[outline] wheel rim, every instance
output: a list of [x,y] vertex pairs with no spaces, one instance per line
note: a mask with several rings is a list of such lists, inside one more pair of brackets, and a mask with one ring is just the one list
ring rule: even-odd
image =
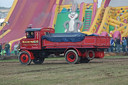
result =
[[93,53],[91,52],[89,52],[89,57],[92,58],[93,58]]
[[70,51],[67,55],[67,60],[70,62],[74,62],[76,60],[76,56],[75,53],[71,52]]
[[22,54],[20,58],[21,62],[23,63],[27,63],[29,60],[29,56],[26,54]]
[[94,51],[90,50],[89,50],[87,54],[87,58],[90,60],[92,60],[95,56],[95,55]]

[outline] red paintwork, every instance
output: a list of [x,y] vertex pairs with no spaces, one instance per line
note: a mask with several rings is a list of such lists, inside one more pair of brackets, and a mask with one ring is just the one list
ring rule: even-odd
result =
[[51,42],[46,40],[42,40],[42,46],[43,46],[47,47],[44,49],[53,48],[67,48],[65,49],[70,48],[107,48],[105,47],[110,46],[110,38],[109,37],[97,36],[86,36],[84,40],[80,42]]
[[67,60],[71,62],[74,62],[76,58],[76,57],[75,53],[71,52],[70,51],[67,55]]
[[96,51],[95,54],[95,58],[103,58],[104,56],[104,51]]
[[[95,53],[95,58],[103,58],[104,56],[104,51],[94,51]],[[87,52],[84,52],[82,55],[82,57],[85,57],[83,58],[87,57]]]
[[64,54],[65,54],[67,50],[72,49],[73,49],[77,52],[79,56],[82,56],[82,54],[79,50],[74,47],[75,48],[69,47],[71,48],[67,48],[64,52]]
[[[34,59],[33,53],[30,51],[35,50],[40,50],[44,49],[42,50],[55,49],[65,49],[65,51],[63,53],[65,54],[66,51],[70,49],[74,49],[78,54],[79,56],[83,57],[87,57],[87,52],[88,54],[89,49],[93,51],[93,49],[100,49],[109,48],[110,44],[110,37],[104,36],[106,37],[102,36],[86,36],[84,40],[79,42],[55,42],[47,41],[46,39],[42,40],[42,38],[41,40],[42,36],[46,34],[46,32],[53,33],[55,32],[55,30],[51,28],[44,28],[39,31],[35,31],[34,34],[35,32],[35,38],[29,39],[31,38],[26,38],[21,40],[20,43],[20,49],[22,50],[26,50],[24,51],[28,52],[31,57],[31,59]],[[98,58],[103,58],[104,56],[104,51],[100,51],[102,50],[98,51],[94,50],[95,54],[95,57]],[[81,52],[79,48],[81,48],[85,49],[84,53]],[[91,52],[89,55],[92,56],[93,56]],[[70,60],[71,62],[74,60]],[[85,50],[88,49],[87,51]]]
[[[41,50],[42,46],[41,47],[42,42],[41,44],[41,38],[44,34],[45,35],[46,32],[53,33],[56,31],[52,28],[44,28],[42,29],[40,30],[42,31],[37,31],[34,33],[35,37],[31,39],[32,38],[25,38],[20,41],[20,49],[25,50]],[[33,42],[36,41],[36,43],[22,43],[25,42]],[[37,44],[37,42],[38,42],[38,43]]]
[[93,53],[91,52],[89,52],[90,59],[91,58],[93,57]]
[[[29,58],[27,54],[22,54],[20,58],[20,59],[23,63],[27,63],[29,60]],[[25,59],[24,60],[24,58],[25,58]]]
[[31,60],[35,59],[34,58],[34,57],[33,53],[27,50],[21,50],[27,52],[29,55]]

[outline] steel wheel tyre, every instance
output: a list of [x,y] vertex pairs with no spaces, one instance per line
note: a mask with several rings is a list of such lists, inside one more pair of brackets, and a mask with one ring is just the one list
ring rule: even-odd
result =
[[94,59],[95,56],[95,52],[93,50],[89,50],[87,53],[87,58],[90,60]]
[[75,64],[79,63],[80,59],[80,58],[75,50],[68,50],[65,54],[65,59],[67,62],[71,64]]
[[32,62],[31,61],[29,53],[25,51],[22,51],[19,56],[20,57],[18,57],[21,64],[28,65]]
[[33,61],[34,64],[42,64],[43,63],[45,58],[38,57],[39,58],[35,58]]

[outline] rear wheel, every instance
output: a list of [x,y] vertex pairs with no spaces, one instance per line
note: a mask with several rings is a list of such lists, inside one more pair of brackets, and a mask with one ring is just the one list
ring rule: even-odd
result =
[[34,55],[35,59],[34,57],[33,62],[35,64],[42,64],[43,63],[45,58],[44,58],[42,54],[38,53],[35,53]]
[[89,63],[90,60],[87,58],[81,58],[80,61],[80,63]]
[[88,51],[86,57],[87,55],[87,59],[91,60],[94,59],[95,55],[95,52],[92,50],[90,50]]
[[65,54],[65,60],[70,64],[75,64],[79,63],[80,59],[80,57],[79,57],[77,52],[74,50],[68,50]]
[[29,53],[25,51],[22,51],[19,56],[20,57],[18,57],[21,64],[28,65],[31,63],[31,59]]
[[38,57],[34,59],[33,62],[35,64],[42,64],[43,63],[45,58]]

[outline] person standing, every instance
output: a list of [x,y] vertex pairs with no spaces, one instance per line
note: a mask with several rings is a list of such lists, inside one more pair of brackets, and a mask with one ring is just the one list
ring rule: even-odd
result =
[[9,57],[10,53],[10,45],[11,44],[7,43],[5,45],[6,56],[7,54]]
[[114,43],[114,49],[116,53],[117,51],[117,41],[116,43],[117,39],[118,38],[115,38]]
[[2,46],[1,42],[0,45],[0,55],[1,57]]
[[116,45],[117,49],[117,50],[115,51],[120,52],[120,38],[119,36],[116,40],[116,43],[117,47]]
[[127,44],[127,39],[126,41],[125,37],[123,37],[122,42],[122,51],[125,52],[126,52]]
[[14,46],[14,52],[17,57],[18,52],[17,48],[18,46],[18,44],[17,44],[15,45]]
[[126,37],[127,45],[127,52],[128,50],[128,36]]
[[111,36],[110,44],[110,48],[109,52],[113,52],[114,42],[114,40]]

